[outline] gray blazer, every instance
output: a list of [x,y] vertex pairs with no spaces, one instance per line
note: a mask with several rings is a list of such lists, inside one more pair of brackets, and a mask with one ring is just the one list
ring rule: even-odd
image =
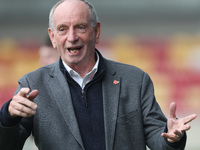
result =
[[[166,126],[166,119],[156,101],[154,95],[154,91],[152,82],[148,74],[135,67],[108,60],[105,60],[106,67],[107,69],[102,82],[104,115],[106,150],[145,150],[147,145],[153,150],[173,150],[184,149],[184,144],[178,148],[173,148],[169,146],[161,135]],[[28,87],[32,90],[37,88],[40,92],[34,101],[38,104],[37,114],[30,118],[23,118],[16,126],[9,128],[4,127],[0,124],[0,150],[21,150],[25,140],[32,133],[34,135],[36,144],[40,150],[84,150],[84,148],[72,103],[69,87],[63,74],[59,68],[59,62],[53,64],[43,67],[22,77],[19,81],[19,86],[16,92],[17,93],[21,87]],[[28,125],[32,126],[32,131],[24,128],[24,125]]]

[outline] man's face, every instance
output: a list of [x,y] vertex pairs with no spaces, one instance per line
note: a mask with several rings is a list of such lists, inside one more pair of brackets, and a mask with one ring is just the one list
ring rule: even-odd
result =
[[97,26],[95,27],[92,26],[91,20],[88,8],[83,2],[77,1],[65,1],[56,8],[53,17],[53,32],[50,28],[49,30],[49,34],[53,44],[54,48],[57,48],[60,54],[63,61],[70,66],[82,65],[86,65],[93,61],[95,56],[94,54],[95,48],[95,44],[99,43],[100,29],[100,23],[97,23]]

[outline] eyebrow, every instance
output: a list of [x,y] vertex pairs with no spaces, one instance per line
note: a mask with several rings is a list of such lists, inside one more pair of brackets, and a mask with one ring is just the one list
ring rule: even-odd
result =
[[[78,23],[72,26],[76,27],[82,25],[86,27],[88,27],[88,24],[86,23]],[[69,27],[65,24],[59,24],[56,29],[59,30],[59,28],[64,27]]]
[[58,30],[59,28],[63,27],[67,27],[67,25],[63,24],[59,24],[56,29]]
[[77,26],[81,26],[82,25],[86,27],[89,25],[86,23],[79,23],[74,26],[76,27]]

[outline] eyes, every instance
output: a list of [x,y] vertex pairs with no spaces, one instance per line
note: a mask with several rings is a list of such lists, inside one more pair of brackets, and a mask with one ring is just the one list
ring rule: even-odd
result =
[[[77,33],[85,33],[87,30],[87,25],[80,24],[72,27],[74,32]],[[62,34],[60,35],[68,33],[70,29],[71,28],[65,25],[60,25],[62,26],[58,27],[58,30],[59,34]]]

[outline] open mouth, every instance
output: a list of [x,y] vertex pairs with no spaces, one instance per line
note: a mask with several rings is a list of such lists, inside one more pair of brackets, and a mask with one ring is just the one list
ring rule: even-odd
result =
[[76,53],[83,47],[69,47],[71,48],[67,48],[70,53]]

